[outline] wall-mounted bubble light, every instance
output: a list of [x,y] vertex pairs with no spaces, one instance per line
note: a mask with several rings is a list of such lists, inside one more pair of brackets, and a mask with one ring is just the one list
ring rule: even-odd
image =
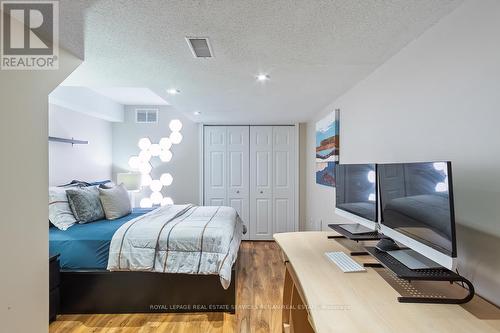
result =
[[153,205],[171,205],[174,203],[171,197],[163,197],[162,191],[163,187],[169,187],[173,182],[173,176],[169,173],[162,174],[159,180],[153,180],[150,174],[153,168],[150,162],[153,157],[158,157],[163,162],[170,162],[173,156],[170,150],[173,144],[179,144],[183,138],[180,132],[182,128],[182,121],[175,119],[169,122],[169,127],[172,132],[169,137],[161,138],[158,144],[154,143],[148,138],[141,138],[138,142],[138,146],[141,150],[137,156],[131,156],[128,162],[130,169],[134,171],[138,171],[142,174],[141,181],[141,186],[150,188],[152,192],[149,198],[143,198],[140,202],[140,207],[145,208],[153,207]]

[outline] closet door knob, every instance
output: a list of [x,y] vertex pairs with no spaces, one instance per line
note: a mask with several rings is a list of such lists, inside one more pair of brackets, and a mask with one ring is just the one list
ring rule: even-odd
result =
[[238,194],[241,192],[238,190],[235,192]]
[[260,194],[263,194],[263,191],[261,189]]

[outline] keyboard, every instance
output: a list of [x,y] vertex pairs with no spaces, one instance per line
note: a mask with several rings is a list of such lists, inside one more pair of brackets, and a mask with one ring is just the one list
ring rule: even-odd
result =
[[326,252],[325,255],[333,262],[345,273],[358,272],[363,272],[367,270],[364,268],[349,256],[343,252]]

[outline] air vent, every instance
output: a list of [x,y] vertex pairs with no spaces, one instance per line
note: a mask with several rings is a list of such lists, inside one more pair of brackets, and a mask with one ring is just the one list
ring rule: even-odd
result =
[[213,57],[213,54],[208,38],[188,37],[186,37],[186,40],[195,58],[209,58]]
[[158,109],[136,109],[136,123],[157,123],[158,121]]

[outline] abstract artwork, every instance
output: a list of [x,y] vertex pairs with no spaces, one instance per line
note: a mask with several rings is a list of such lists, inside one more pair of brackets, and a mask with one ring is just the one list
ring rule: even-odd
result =
[[336,110],[328,115],[316,123],[316,146],[315,150],[316,156],[316,183],[327,186],[335,187],[335,166],[339,161],[339,110]]

